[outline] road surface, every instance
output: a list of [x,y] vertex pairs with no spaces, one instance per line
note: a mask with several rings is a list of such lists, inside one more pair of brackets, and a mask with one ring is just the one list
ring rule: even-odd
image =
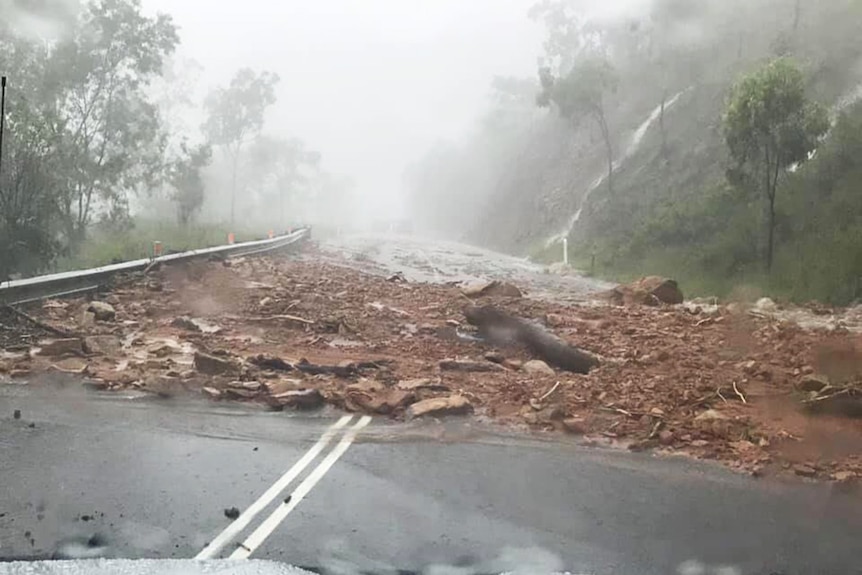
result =
[[[793,574],[859,573],[859,537],[862,532],[862,502],[857,494],[840,492],[827,485],[781,484],[735,475],[711,465],[582,447],[571,443],[507,434],[471,420],[400,424],[375,418],[307,495],[251,555],[296,565],[338,568],[348,566],[380,572],[392,567],[420,571],[435,565],[462,565],[460,573],[485,572],[522,566],[569,569],[572,573],[668,574],[700,564],[730,569],[688,573]],[[195,556],[232,522],[225,517],[225,508],[246,509],[307,451],[341,414],[327,411],[311,415],[281,413],[195,400],[165,400],[88,391],[76,381],[66,377],[0,387],[0,558],[42,558],[67,548],[70,541],[90,541],[100,554],[116,557],[178,558]],[[294,482],[242,534],[247,535],[297,486]],[[226,556],[237,548],[234,542],[219,555]]]

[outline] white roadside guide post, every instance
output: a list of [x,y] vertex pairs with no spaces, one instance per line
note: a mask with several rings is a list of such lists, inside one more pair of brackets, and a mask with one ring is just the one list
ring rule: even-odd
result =
[[567,267],[569,262],[568,259],[568,254],[567,239],[565,236],[562,240],[563,248],[563,262]]

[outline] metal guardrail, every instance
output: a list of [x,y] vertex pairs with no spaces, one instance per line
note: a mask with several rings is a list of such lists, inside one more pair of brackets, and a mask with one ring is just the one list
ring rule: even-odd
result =
[[89,269],[58,273],[17,280],[0,282],[0,303],[8,305],[20,304],[47,298],[69,296],[96,290],[105,285],[108,279],[119,273],[141,271],[154,264],[165,264],[178,263],[215,255],[234,257],[275,251],[300,241],[310,236],[310,228],[302,228],[288,234],[274,238],[206,248],[119,263]]

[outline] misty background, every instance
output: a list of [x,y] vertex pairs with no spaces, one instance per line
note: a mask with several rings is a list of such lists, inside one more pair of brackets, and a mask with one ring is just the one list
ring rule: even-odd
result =
[[[11,247],[0,259],[0,271],[5,278],[146,255],[156,237],[174,250],[223,242],[228,230],[248,239],[304,223],[341,232],[388,229],[399,219],[418,234],[463,241],[550,263],[561,259],[562,239],[568,240],[570,260],[584,272],[617,281],[655,272],[680,279],[693,294],[730,295],[743,288],[796,300],[819,299],[845,304],[862,297],[862,108],[861,1],[621,0],[599,4],[583,0],[437,1],[208,2],[203,0],[0,0],[0,72],[10,77],[0,188],[0,239]],[[770,112],[756,121],[740,112],[748,106]]]

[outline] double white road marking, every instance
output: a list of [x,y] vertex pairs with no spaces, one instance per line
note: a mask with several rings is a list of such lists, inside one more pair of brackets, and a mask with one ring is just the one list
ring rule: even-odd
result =
[[[353,419],[352,414],[341,418],[326,430],[319,440],[282,476],[194,558],[199,559],[210,559],[215,557],[248,526],[260,512],[264,509],[297,478],[308,465],[312,463],[341,430]],[[359,431],[371,421],[370,417],[364,416],[345,432],[344,436],[338,444],[276,509],[241,543],[229,557],[233,559],[244,559],[249,557],[266,539],[302,500],[351,445]]]

